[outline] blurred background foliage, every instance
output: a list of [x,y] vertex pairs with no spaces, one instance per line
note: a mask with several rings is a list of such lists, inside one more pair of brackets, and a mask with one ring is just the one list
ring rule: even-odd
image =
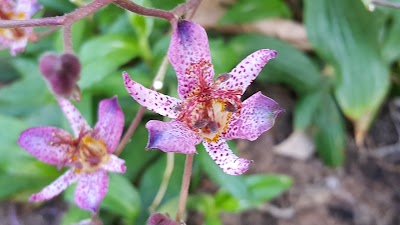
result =
[[[215,23],[207,25],[214,66],[217,74],[229,71],[248,54],[263,47],[278,50],[278,57],[270,62],[257,79],[258,84],[272,83],[281,84],[292,90],[297,99],[296,107],[293,117],[293,130],[310,133],[314,138],[319,157],[327,166],[341,166],[344,160],[346,135],[354,136],[361,143],[377,112],[387,96],[399,94],[400,11],[380,7],[371,13],[360,0],[309,0],[299,1],[297,9],[290,8],[285,0],[238,0],[226,5]],[[149,87],[166,53],[170,38],[168,34],[170,27],[168,23],[159,19],[144,17],[127,12],[113,5],[109,5],[90,17],[73,25],[73,39],[74,49],[82,64],[80,86],[82,90],[82,101],[76,105],[91,125],[96,121],[97,105],[101,99],[116,95],[126,117],[126,127],[131,122],[140,106],[130,97],[124,88],[121,75],[122,71],[126,71],[137,81]],[[26,53],[12,58],[6,50],[0,52],[0,178],[0,198],[25,202],[29,195],[53,181],[62,171],[39,162],[20,148],[16,141],[21,131],[33,126],[56,126],[70,129],[58,106],[38,71],[38,57],[46,51],[62,52],[61,32],[57,32],[27,47]],[[166,165],[166,154],[159,151],[145,151],[147,132],[143,124],[150,119],[163,119],[154,113],[147,111],[143,121],[120,157],[126,160],[128,169],[125,175],[112,174],[109,192],[101,206],[104,225],[116,220],[123,224],[144,224],[151,204],[160,185]],[[221,224],[218,212],[235,212],[256,207],[278,195],[291,186],[292,182],[288,176],[259,174],[255,175],[230,176],[223,173],[199,145],[195,163],[191,190],[196,190],[203,176],[207,176],[221,187],[216,194],[195,194],[190,196],[189,208],[203,212],[207,224]],[[305,29],[309,43],[300,47],[288,42],[252,30],[241,32],[242,28],[270,19],[277,19],[294,22]],[[174,169],[164,198],[158,210],[173,215],[179,193],[183,168],[184,156],[176,154]],[[48,16],[65,14],[90,1],[39,0],[44,7],[41,14]],[[70,224],[90,216],[71,204],[61,224]],[[183,1],[137,0],[137,4],[169,10]],[[173,69],[169,67],[162,92],[176,96],[176,79]],[[73,202],[73,186],[64,193],[64,200]],[[236,144],[230,143],[234,150]],[[41,27],[38,32],[46,30]]]

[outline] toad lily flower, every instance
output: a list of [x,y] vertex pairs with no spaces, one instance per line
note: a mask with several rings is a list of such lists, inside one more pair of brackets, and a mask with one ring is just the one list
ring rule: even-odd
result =
[[58,101],[72,128],[75,137],[73,137],[67,132],[59,128],[53,127],[33,127],[22,132],[18,141],[19,145],[41,161],[50,164],[56,165],[60,168],[64,166],[72,167],[56,180],[38,193],[34,194],[30,197],[30,201],[41,201],[50,199],[57,195],[74,182],[78,182],[75,193],[75,200],[78,206],[83,209],[88,210],[95,213],[100,203],[107,193],[109,180],[107,171],[120,173],[124,173],[126,169],[123,160],[112,154],[115,150],[119,142],[123,130],[124,120],[124,115],[118,104],[116,97],[110,99],[106,99],[100,102],[98,113],[98,122],[92,130],[77,109],[67,100],[59,97]]
[[277,116],[282,110],[276,102],[258,92],[243,102],[239,99],[249,84],[253,81],[268,61],[276,56],[276,52],[268,49],[259,50],[246,58],[235,68],[229,73],[219,75],[213,82],[214,72],[211,59],[206,31],[200,26],[190,21],[179,21],[174,31],[168,53],[169,59],[177,74],[179,99],[164,95],[148,89],[130,79],[128,75],[124,73],[125,86],[132,97],[140,104],[164,116],[174,118],[170,122],[150,121],[146,124],[149,133],[148,148],[157,148],[166,152],[175,152],[187,154],[193,154],[197,152],[195,146],[202,141],[206,150],[211,157],[226,174],[238,175],[246,172],[252,161],[238,157],[230,150],[226,140],[241,138],[242,139],[254,140],[264,132],[272,127]]
[[[40,6],[36,0],[0,0],[0,20],[23,20],[30,19],[40,8]],[[0,49],[10,48],[10,53],[15,56],[18,53],[24,51],[25,47],[32,32],[34,28],[0,28]]]

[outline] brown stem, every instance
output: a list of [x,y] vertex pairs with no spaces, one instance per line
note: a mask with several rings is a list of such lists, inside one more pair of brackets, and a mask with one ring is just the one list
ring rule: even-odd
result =
[[128,129],[121,140],[114,154],[117,155],[121,154],[121,153],[126,145],[130,140],[133,134],[141,121],[146,109],[145,107],[141,106],[134,119],[131,123]]
[[195,154],[187,154],[186,157],[184,171],[179,201],[177,214],[176,215],[176,220],[179,224],[180,223],[184,222],[184,217],[186,205],[190,183],[191,174],[194,155]]
[[161,18],[171,22],[177,19],[176,14],[175,16],[173,12],[158,9],[148,8],[138,5],[130,0],[117,0],[113,3],[115,4],[122,8],[126,9],[132,12],[145,16],[149,16]]
[[64,26],[63,34],[64,50],[67,53],[73,53],[72,44],[71,26],[70,24],[69,24]]
[[25,27],[31,27],[50,26],[60,26],[64,24],[64,21],[65,17],[63,16],[55,16],[57,17],[42,18],[38,19],[20,20],[0,20],[0,28],[6,28]]

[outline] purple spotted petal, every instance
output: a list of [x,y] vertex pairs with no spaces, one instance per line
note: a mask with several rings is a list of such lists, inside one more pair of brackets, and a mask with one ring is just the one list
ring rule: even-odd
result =
[[251,160],[240,158],[235,155],[230,149],[228,145],[224,139],[220,139],[219,141],[215,142],[211,142],[203,141],[203,145],[210,156],[222,170],[226,173],[230,175],[238,175],[242,174],[248,170],[249,166],[253,161]]
[[111,98],[103,100],[99,103],[98,116],[98,121],[94,127],[95,135],[106,142],[107,146],[107,150],[109,153],[113,153],[119,143],[120,138],[122,134],[124,125],[124,115],[119,105],[116,97]]
[[81,175],[74,172],[74,169],[70,169],[67,171],[57,179],[49,185],[47,186],[38,193],[31,195],[30,199],[29,200],[34,202],[48,200],[54,197],[59,194],[64,190],[70,185],[78,180]]
[[231,75],[230,79],[220,85],[220,87],[228,90],[241,89],[243,94],[245,92],[246,88],[250,85],[270,59],[275,58],[277,54],[276,50],[263,49],[255,52],[250,55],[240,62],[229,74]]
[[165,95],[149,89],[134,81],[130,79],[129,75],[124,71],[123,75],[125,86],[130,95],[141,105],[163,116],[166,116],[171,118],[175,118],[178,116],[178,112],[176,109],[181,103],[182,101],[178,99]]
[[78,182],[75,192],[75,201],[80,208],[91,211],[92,213],[96,213],[98,207],[105,196],[107,192],[109,183],[109,176],[105,170],[101,170],[91,173],[86,173],[82,174]]
[[18,144],[28,152],[32,155],[39,159],[39,160],[48,164],[54,164],[52,165],[60,164],[63,160],[69,146],[64,144],[62,145],[57,145],[56,142],[60,141],[60,137],[66,140],[71,140],[73,139],[69,133],[61,129],[54,127],[35,127],[26,130],[22,132],[18,140]]
[[123,159],[121,159],[114,155],[110,155],[110,159],[106,164],[102,165],[102,168],[108,171],[113,172],[121,173],[125,173],[126,169],[125,162]]
[[177,25],[174,30],[168,52],[168,56],[171,63],[176,72],[178,80],[178,92],[181,99],[185,99],[191,92],[199,86],[199,81],[202,80],[208,84],[207,86],[211,85],[213,79],[214,73],[213,67],[211,63],[211,57],[209,48],[207,35],[204,29],[199,25],[190,21],[182,20],[177,23]]
[[24,19],[28,19],[32,17],[41,7],[41,5],[35,0],[19,0],[16,7],[16,11],[18,12],[22,12],[26,15]]
[[271,128],[274,124],[276,117],[283,111],[275,101],[261,94],[261,92],[257,92],[242,103],[242,110],[240,116],[238,117],[234,114],[231,119],[231,123],[229,124],[228,131],[224,138],[229,139],[241,139],[254,140],[258,138],[261,134]]
[[58,97],[58,102],[67,119],[69,122],[72,129],[74,133],[75,137],[78,137],[81,131],[86,131],[90,130],[90,127],[80,113],[72,103],[68,100],[64,98],[60,97],[59,99]]
[[195,145],[199,144],[201,140],[194,132],[180,122],[175,120],[169,122],[165,122],[153,120],[147,122],[146,127],[149,132],[149,138],[147,146],[150,149],[157,148],[165,152],[175,152],[185,154],[192,154],[196,153]]

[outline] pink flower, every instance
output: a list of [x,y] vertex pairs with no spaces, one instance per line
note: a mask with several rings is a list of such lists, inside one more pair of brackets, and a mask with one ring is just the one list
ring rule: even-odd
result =
[[[40,6],[36,0],[0,0],[0,20],[23,20],[30,19],[40,8]],[[18,52],[23,52],[27,44],[29,38],[34,28],[0,28],[0,49],[10,48],[10,53],[15,56]]]
[[98,113],[98,121],[93,129],[91,129],[78,110],[67,100],[59,97],[58,101],[71,126],[74,133],[74,138],[68,132],[56,127],[33,127],[22,132],[18,141],[19,145],[41,161],[50,164],[56,165],[60,168],[67,166],[72,167],[56,180],[38,193],[34,194],[30,197],[30,201],[41,201],[50,199],[57,195],[74,182],[78,182],[75,193],[75,200],[78,206],[83,209],[88,210],[95,213],[100,203],[107,193],[109,179],[107,171],[120,173],[124,173],[126,169],[123,160],[112,154],[115,150],[119,142],[123,130],[124,122],[124,115],[118,104],[116,97],[110,99],[106,99],[100,102]]
[[190,21],[179,21],[174,31],[168,52],[168,56],[177,74],[179,99],[164,95],[148,89],[130,79],[127,73],[123,74],[127,90],[136,101],[147,108],[167,117],[173,118],[171,122],[149,121],[146,125],[149,132],[148,148],[157,148],[166,152],[176,152],[186,154],[193,154],[197,152],[195,146],[202,141],[205,148],[210,156],[222,169],[226,174],[239,175],[247,171],[252,161],[238,157],[230,150],[226,140],[241,138],[242,139],[255,140],[264,132],[271,128],[278,114],[283,111],[276,102],[258,92],[243,102],[239,99],[247,87],[256,77],[268,61],[276,56],[276,51],[267,49],[260,50],[247,57],[229,73],[219,75],[213,82],[214,72],[211,59],[206,31],[200,26]]

